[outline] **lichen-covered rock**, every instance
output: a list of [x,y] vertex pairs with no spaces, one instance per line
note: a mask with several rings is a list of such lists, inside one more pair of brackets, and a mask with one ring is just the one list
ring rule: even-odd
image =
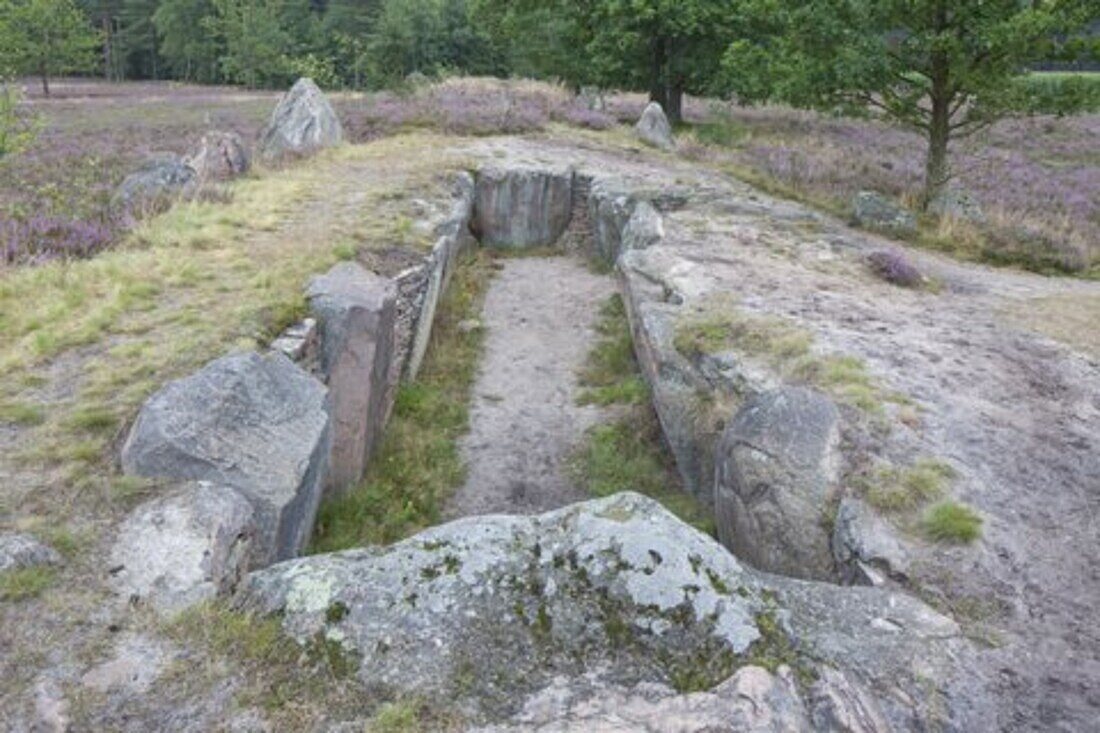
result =
[[573,174],[570,169],[530,169],[514,168],[504,169],[486,168],[478,172],[472,226],[483,245],[506,248],[522,248],[552,245],[557,242],[568,226],[572,211],[572,188]]
[[126,177],[116,190],[111,201],[112,210],[124,216],[140,216],[154,213],[166,207],[175,199],[187,193],[197,181],[196,171],[181,158],[172,154],[159,154],[149,158],[139,169]]
[[233,591],[248,568],[256,531],[253,508],[244,496],[230,487],[201,482],[189,482],[136,508],[120,525],[110,556],[110,583],[117,593],[133,601],[140,601],[165,614],[172,614],[198,603]]
[[985,224],[987,220],[985,213],[980,203],[974,195],[966,190],[957,186],[946,186],[935,196],[929,201],[927,209],[931,213],[943,217],[949,217],[964,220],[978,225]]
[[641,201],[635,207],[622,232],[622,249],[644,249],[660,243],[664,236],[664,228],[662,215],[647,201]]
[[593,244],[597,255],[610,264],[614,264],[623,248],[623,232],[629,221],[634,209],[635,202],[630,195],[622,190],[621,184],[603,179],[597,179],[591,183],[588,201],[588,216],[592,229]]
[[671,126],[665,113],[660,104],[656,102],[649,102],[635,126],[636,133],[646,143],[664,150],[670,150],[674,148],[674,143]]
[[908,554],[887,521],[876,513],[864,501],[846,496],[839,504],[834,524],[832,550],[843,582],[867,585],[882,585],[889,578],[904,581],[909,573],[909,559]]
[[302,156],[314,153],[323,148],[336,146],[343,142],[344,134],[340,121],[325,95],[310,78],[300,78],[280,100],[260,136],[258,147],[260,157],[266,162],[275,162],[291,156]]
[[193,375],[167,384],[145,403],[122,450],[122,465],[125,473],[155,478],[207,481],[236,488],[247,497],[255,509],[258,528],[256,562],[261,565],[294,556],[303,549],[311,533],[327,469],[330,435],[326,388],[282,354],[275,352],[262,356],[255,353],[236,354],[215,360]]
[[37,567],[58,565],[63,561],[58,552],[29,535],[22,533],[2,533],[0,537],[0,572],[12,571]]
[[913,213],[886,197],[873,191],[859,191],[853,200],[853,217],[856,224],[865,228],[893,234],[909,235],[916,232],[917,222]]
[[387,402],[392,393],[388,382],[394,351],[396,288],[393,281],[370,272],[355,263],[345,262],[337,265],[324,275],[314,279],[307,290],[311,308],[318,316],[321,326],[321,369],[330,391],[332,407],[332,449],[327,482],[329,491],[341,492],[358,483],[363,477],[369,460],[378,445],[390,406]]
[[248,150],[240,136],[233,132],[211,131],[204,134],[195,149],[191,151],[185,159],[185,163],[194,170],[200,181],[223,181],[241,176],[249,170],[251,162]]
[[720,541],[738,556],[761,570],[810,579],[830,579],[834,577],[830,540],[824,521],[839,478],[839,414],[834,404],[821,394],[805,388],[785,387],[749,398],[726,428],[716,450],[715,511]]
[[[809,678],[818,664],[835,667],[876,693],[864,701],[889,722],[911,721],[939,683],[967,663],[969,651],[954,623],[907,596],[871,589],[799,582],[759,573],[742,565],[711,538],[686,525],[651,500],[629,493],[579,504],[534,517],[494,515],[467,518],[431,529],[388,548],[366,548],[293,560],[251,574],[238,597],[239,607],[278,617],[285,631],[304,645],[323,644],[342,651],[365,687],[430,698],[440,696],[488,723],[521,714],[521,701],[563,677],[599,686],[626,688],[649,682],[694,689],[710,689],[755,660],[770,664],[779,659]],[[931,681],[931,687],[915,683],[916,673]]]

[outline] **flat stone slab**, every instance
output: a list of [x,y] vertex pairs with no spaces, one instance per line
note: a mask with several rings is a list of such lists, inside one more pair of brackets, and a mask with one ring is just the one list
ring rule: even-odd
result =
[[29,535],[22,533],[2,533],[0,537],[0,572],[10,571],[44,566],[59,565],[63,560],[58,552]]
[[570,169],[505,169],[487,168],[480,171],[477,176],[472,227],[482,244],[492,247],[517,248],[548,246],[556,243],[565,231],[571,219],[573,174]]
[[255,560],[258,565],[295,556],[303,550],[310,536],[325,477],[330,447],[329,412],[326,387],[281,353],[260,354],[252,353],[235,354],[213,361],[194,375],[169,383],[151,397],[143,407],[122,450],[122,466],[125,473],[155,478],[205,481],[238,489],[254,506],[258,531]]
[[162,613],[172,614],[203,601],[232,592],[247,570],[256,532],[253,508],[247,499],[233,488],[202,482],[189,482],[137,507],[120,526],[110,557],[110,583],[117,593],[131,600],[145,603]]

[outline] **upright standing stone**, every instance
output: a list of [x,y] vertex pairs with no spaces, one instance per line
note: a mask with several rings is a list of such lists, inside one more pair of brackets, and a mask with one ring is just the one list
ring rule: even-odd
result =
[[211,131],[204,134],[199,143],[184,160],[196,173],[200,181],[220,181],[235,178],[247,172],[251,163],[249,153],[241,137],[234,132]]
[[298,80],[288,93],[280,100],[261,135],[258,147],[261,158],[268,162],[275,162],[290,156],[310,155],[320,149],[341,144],[345,138],[341,123],[326,97],[311,79],[303,78]]
[[219,358],[191,376],[167,384],[145,403],[122,450],[122,465],[125,473],[155,478],[206,481],[235,488],[247,497],[255,509],[259,548],[254,556],[258,565],[293,557],[303,550],[311,534],[324,480],[331,443],[326,387],[279,352],[262,356],[251,352]]
[[761,570],[801,578],[825,580],[833,578],[833,560],[824,520],[839,477],[839,414],[834,404],[819,393],[804,388],[784,387],[749,399],[728,425],[716,450],[715,509],[720,541],[733,553]]
[[312,308],[320,321],[321,335],[321,367],[330,391],[333,416],[333,439],[327,486],[328,491],[342,492],[362,479],[368,463],[378,444],[390,406],[387,404],[389,371],[394,354],[396,287],[392,280],[373,274],[354,262],[344,262],[312,281],[308,290]]
[[638,135],[644,142],[664,150],[672,150],[674,145],[671,126],[663,109],[658,102],[650,102],[645,109],[635,128]]
[[573,172],[567,168],[554,170],[540,169],[489,169],[480,170],[477,176],[472,227],[484,245],[505,248],[521,248],[554,245],[566,230],[571,219]]

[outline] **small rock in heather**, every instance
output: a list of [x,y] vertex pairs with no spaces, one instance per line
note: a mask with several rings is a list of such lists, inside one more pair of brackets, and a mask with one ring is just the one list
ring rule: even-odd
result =
[[913,213],[885,196],[872,191],[861,191],[856,194],[853,204],[853,214],[855,223],[862,227],[891,234],[908,235],[915,233],[917,229],[917,220]]
[[223,181],[238,177],[248,171],[251,163],[249,153],[241,137],[233,132],[211,131],[204,134],[197,146],[185,159],[185,163],[193,169],[200,181]]
[[674,148],[674,144],[671,126],[663,109],[658,102],[650,102],[645,109],[635,128],[638,135],[644,142],[664,150],[670,150]]
[[344,141],[343,128],[328,99],[311,79],[303,78],[298,80],[290,90],[278,103],[260,137],[258,148],[260,157],[269,162],[275,162],[288,157],[309,155],[323,148],[339,145]]
[[582,86],[578,96],[580,101],[587,110],[601,112],[607,112],[607,106],[605,97],[603,93],[598,87],[590,86]]
[[978,225],[984,224],[987,220],[983,209],[976,197],[967,190],[954,186],[948,186],[939,192],[928,204],[928,212],[943,217],[959,219]]
[[182,196],[192,189],[197,179],[196,171],[181,158],[172,154],[161,154],[152,157],[139,169],[125,178],[112,197],[112,209],[123,216],[141,216],[155,213],[167,207],[174,199]]
[[58,552],[29,535],[21,533],[6,533],[0,535],[0,572],[36,567],[57,565],[61,563],[62,559]]

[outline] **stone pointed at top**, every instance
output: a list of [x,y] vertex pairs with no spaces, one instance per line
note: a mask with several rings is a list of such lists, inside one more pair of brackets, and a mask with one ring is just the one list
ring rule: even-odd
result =
[[340,121],[325,95],[310,78],[300,78],[279,102],[261,134],[258,147],[260,157],[268,163],[292,156],[310,155],[320,149],[341,144],[345,138]]
[[664,150],[672,150],[674,145],[671,126],[663,109],[658,102],[650,102],[645,109],[641,117],[635,126],[636,132],[644,142]]

